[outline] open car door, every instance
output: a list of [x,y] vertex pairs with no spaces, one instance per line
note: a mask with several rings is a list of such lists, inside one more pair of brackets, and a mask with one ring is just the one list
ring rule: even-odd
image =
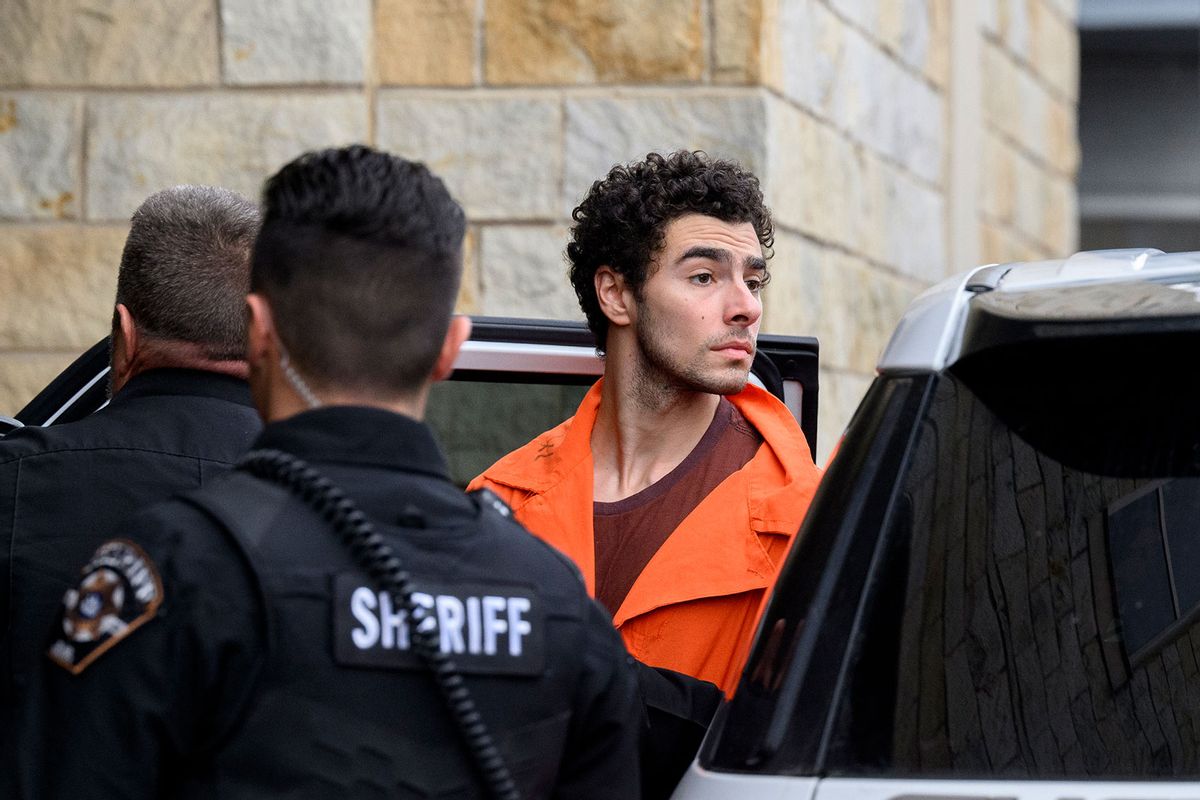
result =
[[[435,386],[427,407],[427,418],[448,454],[454,479],[462,486],[497,459],[572,415],[586,390],[603,373],[603,361],[595,353],[594,338],[583,323],[525,319],[474,317],[471,339],[465,344],[449,380]],[[815,457],[816,445],[818,382],[818,343],[813,337],[761,335],[751,378],[784,401],[799,421]],[[106,337],[83,354],[5,424],[0,419],[0,434],[23,425],[50,425],[78,420],[106,404],[110,349]]]

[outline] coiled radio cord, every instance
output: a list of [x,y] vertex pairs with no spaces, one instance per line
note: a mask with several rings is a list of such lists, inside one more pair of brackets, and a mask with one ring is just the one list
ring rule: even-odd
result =
[[450,657],[440,646],[436,620],[414,602],[411,578],[393,550],[375,530],[369,519],[344,492],[302,460],[279,450],[255,450],[245,455],[235,467],[254,476],[284,486],[328,522],[362,568],[381,589],[389,594],[394,607],[402,609],[414,623],[411,634],[414,649],[432,673],[463,740],[490,794],[497,800],[520,800],[520,794],[463,678]]

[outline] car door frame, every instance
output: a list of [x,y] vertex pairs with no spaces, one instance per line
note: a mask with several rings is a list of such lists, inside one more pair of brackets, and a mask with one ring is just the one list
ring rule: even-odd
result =
[[[478,316],[472,318],[472,334],[461,351],[449,380],[498,380],[536,382],[539,376],[554,375],[557,383],[591,384],[603,371],[603,362],[596,355],[594,338],[583,322]],[[817,411],[819,392],[819,343],[815,337],[766,335],[760,335],[753,370],[759,382],[782,399],[797,417],[815,459],[817,444]],[[43,426],[76,421],[103,407],[108,401],[109,341],[107,337],[90,347],[0,428],[0,434],[21,426]]]

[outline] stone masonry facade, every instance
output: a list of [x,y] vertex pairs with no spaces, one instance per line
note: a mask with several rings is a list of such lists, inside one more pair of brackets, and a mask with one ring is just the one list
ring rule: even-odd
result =
[[[75,355],[108,331],[117,262],[129,215],[147,193],[182,182],[219,184],[255,196],[264,177],[305,149],[363,141],[424,161],[445,178],[471,221],[461,311],[497,315],[581,318],[565,277],[563,253],[570,210],[607,168],[657,149],[696,148],[740,161],[761,177],[777,223],[773,284],[767,293],[765,332],[817,335],[822,344],[821,454],[828,453],[872,376],[875,361],[906,304],[926,286],[974,264],[952,262],[952,251],[981,262],[1068,255],[1076,248],[1077,0],[982,0],[964,36],[953,27],[960,5],[943,0],[4,0],[0,42],[0,411],[12,413]],[[957,196],[951,171],[966,168],[977,180],[971,198]],[[979,75],[977,90],[956,93],[958,73]],[[977,208],[965,222],[950,223],[960,208]]]

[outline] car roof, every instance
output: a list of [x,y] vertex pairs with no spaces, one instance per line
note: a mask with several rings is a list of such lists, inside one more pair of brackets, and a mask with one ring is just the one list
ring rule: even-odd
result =
[[877,365],[880,373],[929,372],[943,370],[980,344],[972,340],[973,319],[986,311],[1033,325],[1039,321],[1073,322],[1099,328],[1114,321],[1139,319],[1184,320],[1187,325],[1200,324],[1200,252],[1166,254],[1154,248],[1080,252],[1066,259],[983,265],[941,282],[917,297],[905,312]]

